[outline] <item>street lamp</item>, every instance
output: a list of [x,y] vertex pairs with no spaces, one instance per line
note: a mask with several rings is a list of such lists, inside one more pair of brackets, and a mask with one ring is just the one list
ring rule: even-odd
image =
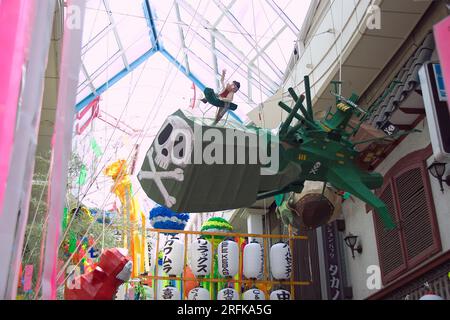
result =
[[362,253],[362,249],[361,245],[358,245],[355,249],[355,244],[356,246],[358,236],[349,233],[349,235],[344,238],[345,243],[352,251],[352,258],[354,259],[355,257],[354,252],[356,251],[360,254]]
[[435,177],[439,181],[442,193],[444,193],[443,182],[444,180],[448,186],[450,186],[450,175],[449,175],[444,179],[443,180],[443,176],[445,172],[446,167],[446,163],[436,162],[435,160],[428,168],[428,170],[434,178]]

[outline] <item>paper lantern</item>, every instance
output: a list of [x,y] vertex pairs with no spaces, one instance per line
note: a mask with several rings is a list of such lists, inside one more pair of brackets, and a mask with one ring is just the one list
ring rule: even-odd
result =
[[243,300],[265,300],[265,295],[263,291],[259,289],[255,288],[253,288],[244,292],[243,296]]
[[278,290],[272,291],[270,295],[270,300],[290,300],[290,292],[286,290],[280,289]]
[[428,293],[426,294],[419,299],[420,300],[445,300],[442,297],[433,293]]
[[220,290],[217,295],[217,300],[239,300],[239,296],[237,291],[235,289],[231,288],[225,288],[221,290]]
[[245,245],[243,253],[243,272],[244,276],[248,279],[257,279],[262,275],[263,271],[263,254],[261,245],[255,241]]
[[191,245],[191,253],[190,266],[193,273],[196,277],[201,276],[205,276],[209,274],[211,269],[212,249],[211,243],[205,239],[198,238],[198,239],[194,241]]
[[178,289],[178,288],[171,286],[167,286],[163,288],[162,287],[159,293],[159,299],[162,300],[181,300],[180,296],[180,292]]
[[153,272],[155,268],[155,266],[157,262],[156,241],[153,239],[149,238],[148,240],[147,238],[147,246],[149,261],[149,268],[150,272]]
[[292,257],[290,248],[287,243],[280,242],[280,243],[275,244],[271,247],[270,252],[270,266],[271,272],[274,278],[278,280],[290,279],[292,270]]
[[188,300],[210,300],[210,294],[208,290],[204,288],[200,287],[198,287],[191,290],[190,291],[188,295]]
[[179,239],[175,237],[170,237],[165,243],[163,250],[164,254],[162,264],[163,271],[170,276],[180,276],[183,270],[184,260],[184,245]]
[[236,275],[238,271],[239,265],[239,254],[238,245],[235,241],[231,240],[225,240],[220,243],[218,247],[218,270],[220,275],[224,277],[232,277]]

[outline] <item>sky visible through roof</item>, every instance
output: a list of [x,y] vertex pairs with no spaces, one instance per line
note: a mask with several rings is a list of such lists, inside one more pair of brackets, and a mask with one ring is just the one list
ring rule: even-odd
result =
[[[85,132],[74,138],[74,151],[87,167],[87,183],[73,191],[87,205],[111,210],[116,199],[111,192],[112,180],[101,173],[104,166],[118,159],[131,161],[138,145],[135,175],[139,170],[147,150],[167,116],[179,109],[187,109],[199,116],[213,116],[216,109],[197,102],[202,97],[200,88],[193,89],[193,81],[184,74],[160,52],[153,53],[155,42],[151,40],[152,31],[149,17],[153,19],[158,45],[178,61],[184,70],[206,86],[218,89],[221,69],[227,69],[227,81],[238,80],[242,87],[233,101],[239,105],[236,115],[246,122],[246,114],[272,95],[280,86],[298,34],[310,4],[310,0],[181,0],[174,1],[156,0],[145,2],[141,0],[88,0],[86,4],[86,14],[83,35],[82,61],[77,96],[78,110],[93,97],[100,95],[100,118],[95,119]],[[138,180],[132,176],[133,189],[146,213],[154,204],[141,189]],[[91,145],[94,139],[104,153],[97,157]],[[194,93],[197,99],[193,104]]]

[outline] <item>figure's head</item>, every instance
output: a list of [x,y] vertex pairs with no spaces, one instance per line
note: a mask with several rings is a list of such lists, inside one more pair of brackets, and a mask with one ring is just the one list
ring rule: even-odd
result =
[[237,92],[238,91],[240,87],[240,83],[237,81],[233,81],[232,84],[232,90],[233,92]]

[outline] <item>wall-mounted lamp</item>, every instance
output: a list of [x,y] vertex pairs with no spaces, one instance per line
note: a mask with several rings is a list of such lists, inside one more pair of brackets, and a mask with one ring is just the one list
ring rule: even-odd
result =
[[444,192],[443,184],[444,180],[448,187],[449,185],[450,187],[450,175],[447,175],[445,179],[443,179],[444,174],[446,170],[446,163],[436,162],[435,160],[428,168],[428,169],[432,176],[436,178],[439,181],[442,193],[444,193]]
[[358,236],[349,233],[349,235],[344,238],[344,240],[346,244],[352,251],[352,258],[354,259],[355,257],[354,252],[356,251],[360,254],[362,253],[362,249],[361,245],[358,245],[355,249],[355,244],[356,246]]

